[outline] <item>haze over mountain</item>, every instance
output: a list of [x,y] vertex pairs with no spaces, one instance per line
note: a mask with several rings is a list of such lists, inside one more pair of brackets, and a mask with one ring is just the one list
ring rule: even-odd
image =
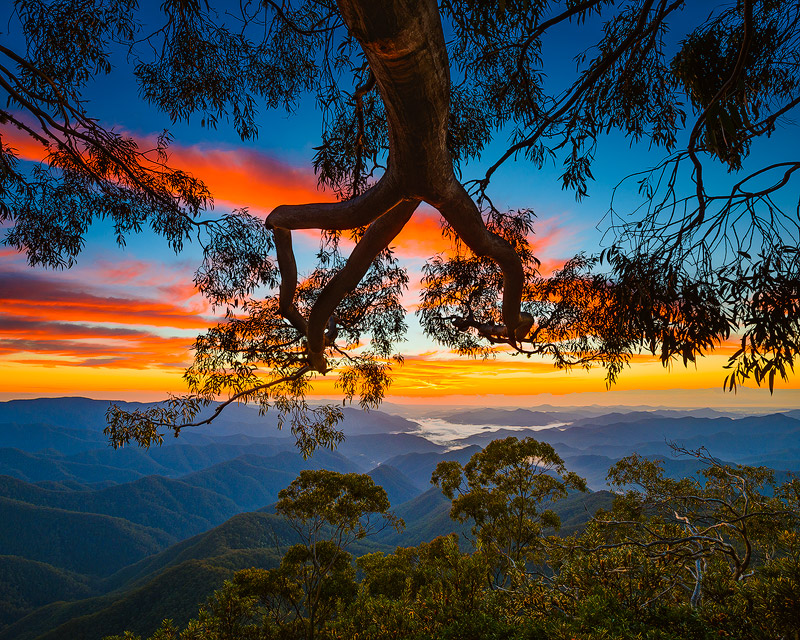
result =
[[352,551],[356,554],[414,544],[454,531],[466,536],[470,527],[449,520],[449,503],[430,482],[430,475],[441,460],[458,460],[462,464],[494,438],[530,436],[552,444],[570,469],[585,477],[595,493],[572,496],[558,504],[565,534],[579,529],[598,507],[608,507],[612,495],[603,490],[608,466],[633,451],[662,458],[667,473],[677,477],[697,470],[697,460],[672,458],[668,442],[692,449],[704,446],[724,461],[771,466],[781,472],[800,471],[800,412],[752,416],[724,415],[712,410],[685,411],[647,410],[598,412],[596,408],[449,411],[441,408],[431,412],[455,434],[463,427],[467,432],[446,443],[440,436],[432,443],[429,422],[346,408],[343,428],[348,437],[337,451],[320,450],[304,461],[289,434],[275,430],[274,416],[259,417],[255,410],[237,406],[220,424],[166,439],[163,447],[110,449],[102,432],[107,402],[78,398],[0,402],[0,640],[48,638],[97,638],[126,629],[149,635],[164,616],[181,622],[195,612],[198,604],[237,568],[275,565],[293,534],[271,509],[279,494],[303,469],[324,468],[342,472],[367,472],[385,488],[396,511],[407,522],[405,532],[387,531]]
[[[158,403],[149,403],[97,400],[80,397],[63,398],[20,399],[0,402],[0,423],[33,424],[39,423],[63,428],[102,432],[106,425],[106,413],[110,404],[118,405],[125,410],[146,409]],[[254,436],[278,436],[291,437],[291,433],[278,431],[278,415],[274,412],[268,412],[263,416],[251,405],[230,405],[212,424],[185,430],[181,437],[193,434],[221,436],[242,434]],[[350,407],[343,407],[344,421],[338,426],[347,435],[411,432],[418,428],[415,423],[404,418],[379,411],[364,412]],[[216,405],[212,405],[199,414],[200,419],[212,413]],[[165,445],[176,441],[172,438],[165,438]]]

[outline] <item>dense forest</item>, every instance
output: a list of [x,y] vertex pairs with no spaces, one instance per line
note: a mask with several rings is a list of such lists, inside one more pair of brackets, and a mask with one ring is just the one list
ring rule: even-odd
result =
[[[304,460],[291,434],[267,430],[257,410],[240,406],[205,428],[147,450],[134,447],[113,450],[102,441],[108,402],[64,398],[0,402],[0,640],[99,640],[107,636],[153,638],[166,618],[175,628],[160,638],[297,637],[309,636],[309,584],[320,589],[314,600],[314,637],[619,637],[718,637],[793,638],[792,616],[799,602],[796,475],[800,470],[800,411],[763,415],[707,409],[682,410],[587,407],[502,410],[450,408],[400,415],[344,409],[345,440],[334,452],[322,449]],[[341,498],[351,500],[341,512],[325,510]]]
[[[611,509],[598,511],[580,531],[568,536],[553,535],[561,520],[551,507],[575,491],[585,490],[585,482],[567,470],[553,448],[536,440],[509,438],[494,441],[463,465],[452,460],[439,463],[432,479],[452,501],[450,516],[470,525],[471,548],[463,548],[456,533],[389,553],[373,552],[354,559],[346,545],[371,536],[377,520],[400,529],[403,523],[389,511],[386,495],[368,476],[323,471],[302,473],[280,496],[276,509],[301,540],[286,551],[276,568],[240,570],[221,586],[182,630],[167,619],[150,640],[313,638],[403,639],[454,639],[747,638],[799,638],[800,632],[800,482],[795,476],[780,484],[768,468],[723,464],[703,450],[676,452],[699,460],[702,469],[693,477],[669,479],[658,462],[634,455],[622,459],[609,470],[609,482],[617,491]],[[129,632],[113,640],[139,638]]]

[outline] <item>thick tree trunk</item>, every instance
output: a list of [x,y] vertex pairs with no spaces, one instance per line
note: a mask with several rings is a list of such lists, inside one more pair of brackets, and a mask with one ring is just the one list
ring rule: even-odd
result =
[[383,99],[388,121],[390,149],[388,172],[407,196],[427,201],[436,206],[454,179],[451,159],[447,149],[447,141],[450,104],[450,70],[437,3],[433,0],[339,0],[338,5],[350,32],[361,44]]
[[[356,285],[376,256],[400,230],[420,201],[425,201],[437,209],[476,255],[491,257],[504,273],[503,318],[510,342],[515,343],[516,329],[520,324],[520,305],[524,276],[519,258],[509,243],[488,231],[475,204],[456,177],[447,144],[450,109],[450,69],[439,11],[436,0],[338,0],[339,9],[350,32],[362,46],[384,103],[389,129],[389,158],[386,173],[376,185],[359,197],[344,203],[278,207],[267,219],[274,229],[282,280],[280,296],[282,315],[308,337],[310,363],[319,371],[325,371],[325,328],[331,315],[348,291]],[[307,322],[293,306],[297,277],[289,230],[302,228],[345,229],[355,228],[368,223],[372,225],[345,267],[323,291]]]

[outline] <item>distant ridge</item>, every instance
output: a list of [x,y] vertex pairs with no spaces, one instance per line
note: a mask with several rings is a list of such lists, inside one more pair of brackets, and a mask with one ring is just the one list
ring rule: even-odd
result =
[[481,448],[475,445],[442,453],[413,453],[403,454],[390,458],[384,463],[398,469],[422,491],[426,491],[431,487],[430,482],[431,475],[439,462],[447,460],[455,460],[464,465],[474,453],[478,452]]
[[[36,423],[44,423],[60,427],[85,429],[102,432],[106,424],[105,416],[107,408],[112,402],[105,400],[98,400],[82,397],[63,397],[55,398],[22,399],[0,402],[0,423],[15,423],[19,424]],[[128,409],[146,407],[145,403],[134,403],[120,402],[118,404]]]
[[552,412],[533,411],[526,409],[504,410],[506,409],[485,408],[446,414],[442,416],[448,421],[455,424],[481,424],[501,426],[518,426],[523,427],[544,426],[556,423],[570,423],[586,414],[566,411]]
[[49,424],[27,422],[25,423],[6,423],[0,424],[0,446],[19,449],[31,452],[38,452],[47,449],[54,449],[66,455],[107,446],[108,441],[105,435],[89,429],[70,428]]
[[241,512],[258,509],[276,501],[278,492],[290,484],[301,470],[324,468],[342,473],[359,472],[360,468],[339,453],[322,450],[312,457],[306,460],[293,451],[293,455],[279,454],[270,458],[247,454],[214,465],[181,477],[182,482],[214,491],[234,501]]
[[0,448],[0,474],[9,475],[30,482],[53,481],[61,481],[65,480],[77,482],[81,484],[103,482],[111,478],[118,482],[128,482],[143,477],[144,474],[132,469],[123,469],[109,465],[91,464],[70,461],[57,453],[50,455],[41,453],[35,454],[11,448]]
[[[102,432],[106,425],[105,413],[111,404],[115,404],[126,410],[143,409],[156,406],[157,402],[149,403],[97,400],[81,397],[23,399],[0,402],[0,423],[19,424],[44,424],[66,428]],[[240,434],[252,436],[270,436],[291,439],[291,433],[278,430],[278,413],[272,410],[261,416],[255,407],[244,405],[230,405],[212,424],[190,429],[187,433],[215,436],[226,436]],[[349,407],[343,407],[344,420],[338,427],[347,435],[364,435],[368,434],[413,432],[419,429],[419,424],[401,417],[375,410],[367,412]],[[216,405],[212,404],[201,415],[210,414]]]

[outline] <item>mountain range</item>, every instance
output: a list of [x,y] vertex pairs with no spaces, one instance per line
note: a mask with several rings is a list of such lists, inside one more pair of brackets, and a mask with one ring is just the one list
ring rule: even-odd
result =
[[668,442],[691,449],[705,446],[714,455],[728,462],[771,466],[782,473],[800,472],[800,412],[741,417],[710,411],[636,411],[601,414],[594,410],[532,411],[475,410],[436,414],[453,425],[485,425],[480,431],[445,444],[428,441],[423,423],[377,411],[366,413],[345,407],[342,428],[347,438],[336,451],[318,450],[310,459],[303,459],[290,436],[277,430],[275,418],[246,407],[233,407],[222,422],[166,440],[163,447],[111,449],[102,433],[108,402],[79,398],[0,402],[0,639],[97,638],[129,629],[139,634],[151,634],[165,616],[180,624],[196,611],[198,605],[237,568],[275,566],[294,534],[272,509],[280,491],[304,469],[324,468],[342,472],[368,472],[387,492],[396,513],[407,522],[402,534],[389,529],[350,550],[355,554],[417,544],[455,530],[468,546],[469,528],[449,519],[449,502],[430,483],[431,474],[441,460],[457,460],[462,464],[494,438],[529,436],[552,444],[570,469],[586,477],[594,493],[573,495],[557,504],[565,534],[577,531],[599,507],[608,508],[613,497],[604,483],[610,464],[634,451],[663,459],[667,474],[680,477],[699,468],[696,460],[672,458]]

